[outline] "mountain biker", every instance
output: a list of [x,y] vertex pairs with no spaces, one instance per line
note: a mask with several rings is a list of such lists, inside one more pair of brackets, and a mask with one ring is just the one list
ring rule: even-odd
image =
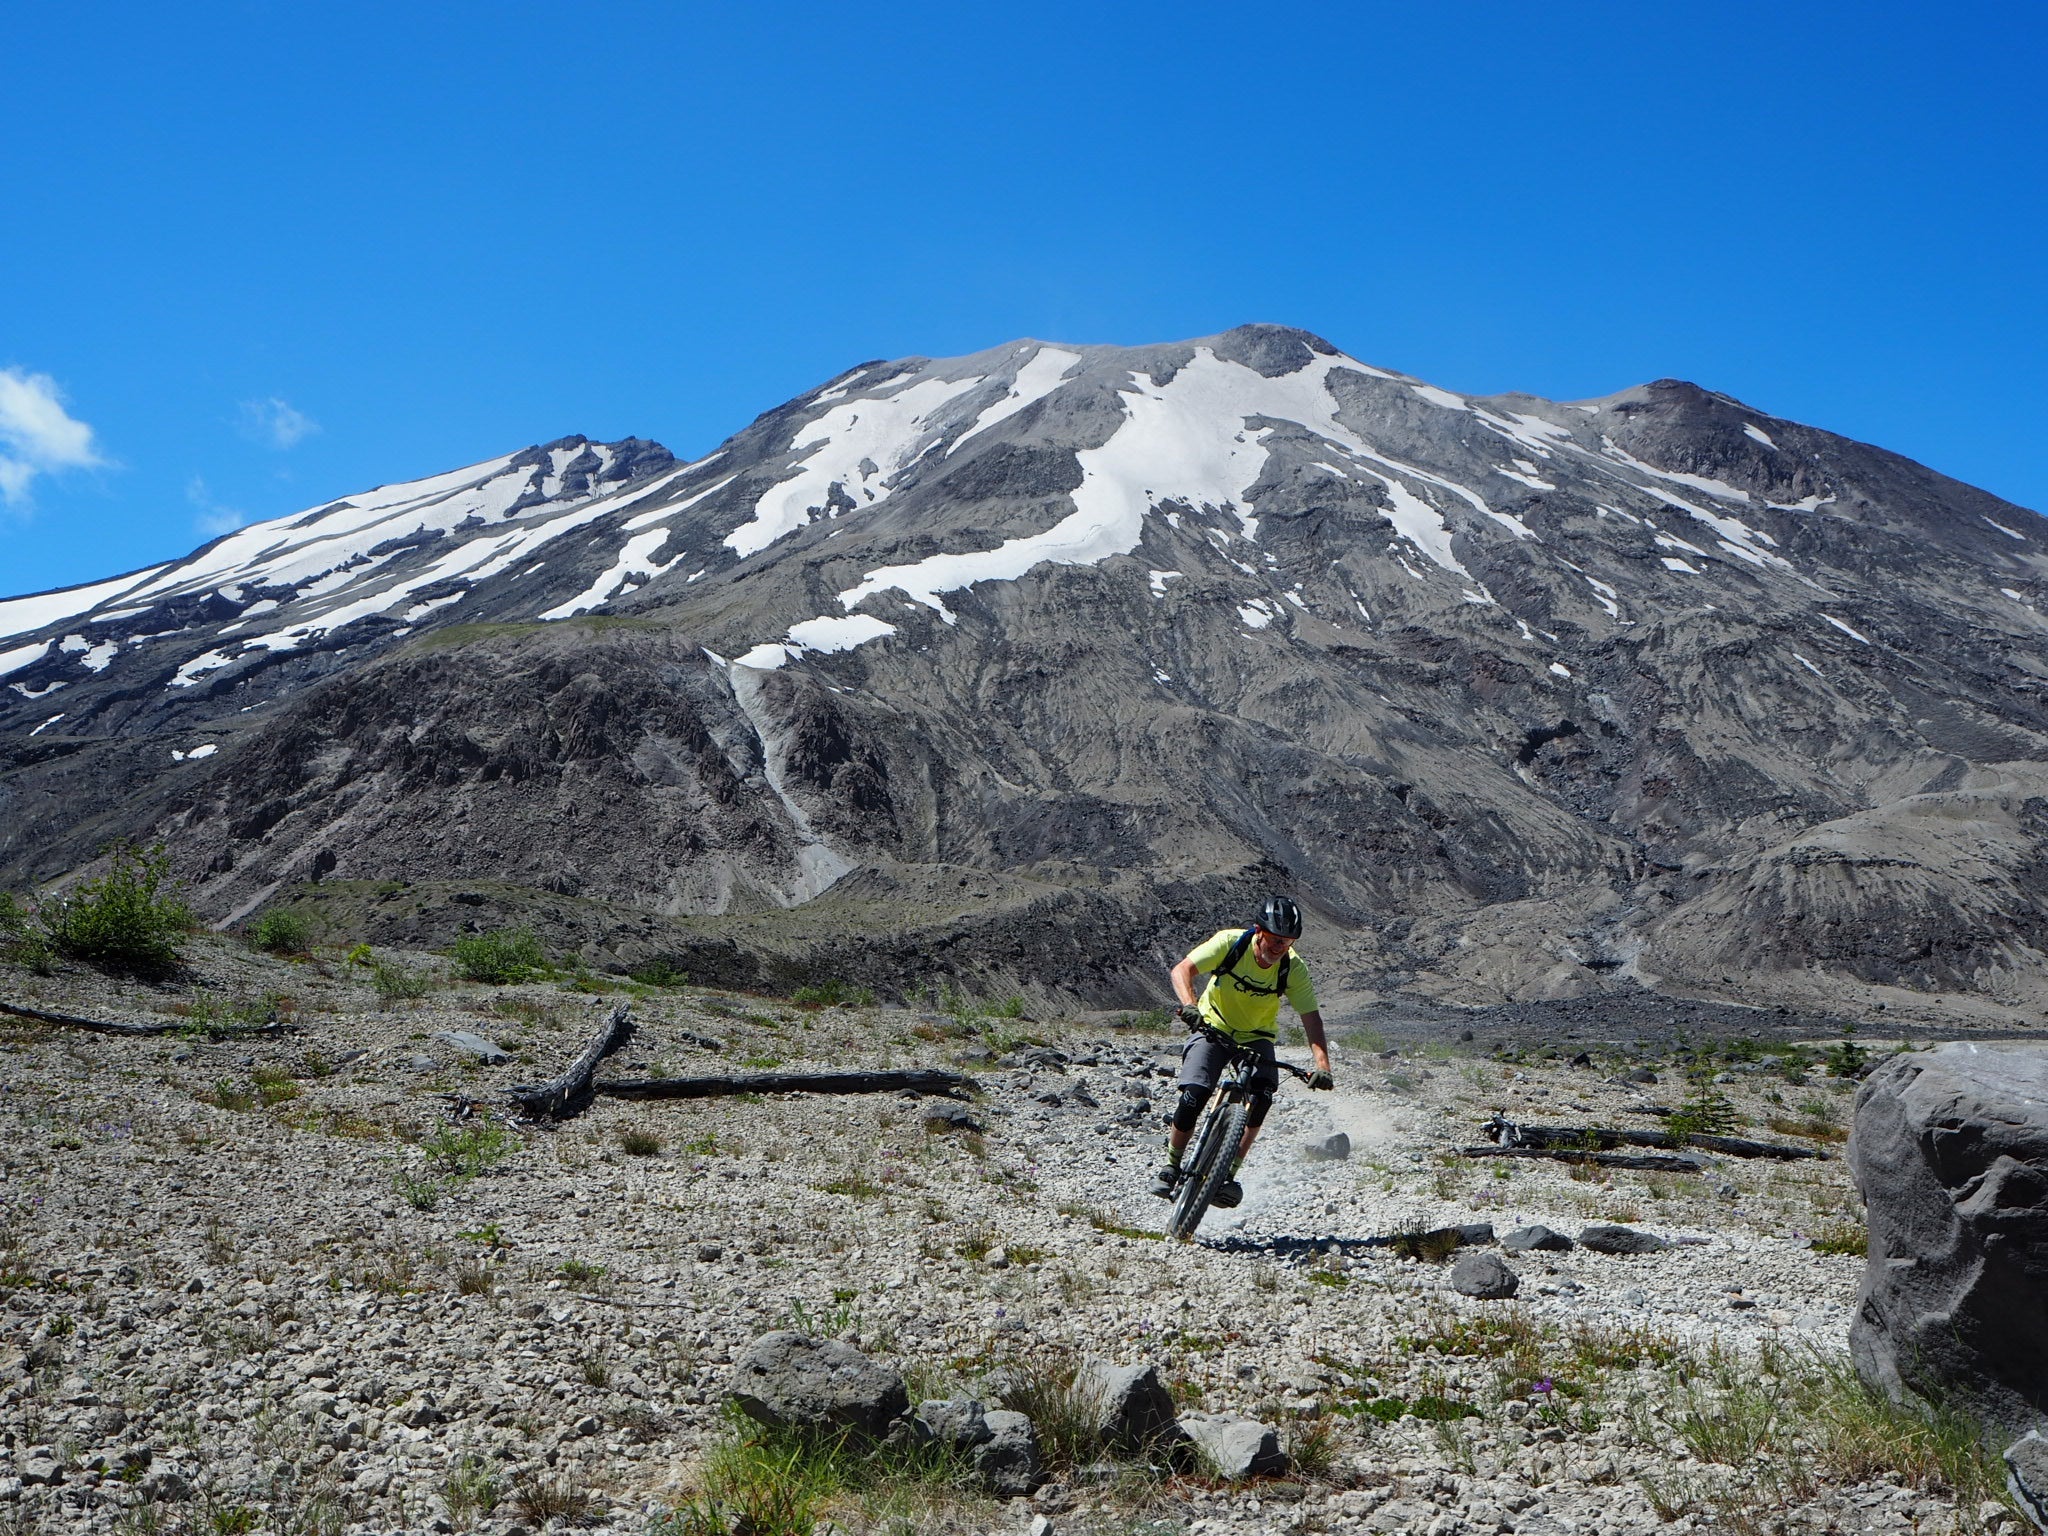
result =
[[[1251,929],[1222,929],[1189,953],[1170,973],[1182,1020],[1196,1028],[1213,1031],[1259,1055],[1248,1122],[1225,1182],[1211,1203],[1224,1209],[1238,1206],[1243,1196],[1236,1175],[1262,1126],[1278,1083],[1275,1048],[1282,995],[1300,1016],[1314,1061],[1311,1088],[1331,1089],[1333,1081],[1323,1024],[1306,960],[1290,953],[1303,928],[1301,910],[1293,900],[1277,895],[1268,897]],[[1229,1056],[1227,1049],[1204,1032],[1189,1039],[1176,1081],[1179,1094],[1166,1144],[1166,1161],[1150,1182],[1150,1193],[1170,1199],[1181,1176],[1181,1158]],[[1203,973],[1210,977],[1198,1000],[1195,983]]]

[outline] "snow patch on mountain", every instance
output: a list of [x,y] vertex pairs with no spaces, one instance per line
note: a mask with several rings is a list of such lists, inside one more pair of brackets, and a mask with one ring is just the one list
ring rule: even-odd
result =
[[540,614],[542,620],[556,620],[570,617],[600,605],[617,594],[636,576],[644,581],[663,573],[684,556],[680,552],[665,562],[652,558],[670,541],[671,533],[666,526],[628,538],[611,565],[577,596]]
[[[838,595],[842,608],[851,609],[878,593],[894,589],[950,618],[943,596],[984,581],[1018,579],[1040,564],[1091,565],[1137,549],[1147,511],[1174,502],[1235,515],[1247,540],[1257,535],[1249,493],[1267,463],[1266,429],[1249,426],[1259,419],[1292,422],[1366,459],[1389,464],[1337,418],[1338,404],[1327,386],[1331,371],[1358,367],[1348,357],[1320,355],[1295,372],[1270,378],[1202,347],[1164,385],[1137,371],[1119,392],[1126,419],[1101,447],[1077,452],[1084,481],[1070,494],[1075,510],[1045,532],[1005,540],[992,550],[934,555],[913,563],[880,567]],[[1388,486],[1398,530],[1439,566],[1470,578],[1451,550],[1449,530],[1440,511],[1384,473],[1372,472]]]
[[958,450],[965,442],[1036,403],[1056,389],[1082,360],[1080,354],[1054,347],[1039,347],[1019,369],[1009,393],[982,411],[968,428],[952,441],[946,451],[948,455]]
[[843,617],[820,617],[794,624],[786,633],[785,641],[757,645],[735,659],[733,664],[761,670],[773,670],[807,652],[840,652],[896,632],[896,626],[869,615],[856,614]]
[[834,489],[850,508],[878,503],[889,495],[892,478],[930,448],[941,432],[934,419],[944,406],[985,382],[986,374],[956,380],[926,379],[879,398],[850,399],[796,430],[788,450],[807,451],[792,477],[777,483],[758,499],[753,516],[726,535],[723,543],[744,559],[822,516],[833,516],[846,508],[835,505]]
[[50,642],[45,640],[35,642],[0,652],[0,678],[22,669],[42,659],[50,649]]
[[0,601],[0,638],[31,632],[86,613],[148,581],[166,567],[149,568],[97,583]]

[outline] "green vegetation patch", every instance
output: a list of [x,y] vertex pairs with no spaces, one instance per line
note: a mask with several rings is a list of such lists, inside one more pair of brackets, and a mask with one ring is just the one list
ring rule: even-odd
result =
[[548,970],[539,940],[530,929],[518,928],[462,936],[451,946],[450,953],[465,979],[488,984],[510,984],[525,981]]
[[178,943],[192,930],[193,918],[170,871],[169,856],[161,844],[145,848],[126,842],[108,849],[109,866],[104,874],[80,882],[69,895],[39,908],[33,920],[55,952],[105,969],[146,978],[160,978],[175,974],[183,965]]

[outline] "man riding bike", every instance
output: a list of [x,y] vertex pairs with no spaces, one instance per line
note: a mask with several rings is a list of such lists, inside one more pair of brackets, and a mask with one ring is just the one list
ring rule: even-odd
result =
[[[1303,927],[1299,906],[1284,896],[1270,896],[1250,929],[1223,929],[1188,954],[1170,973],[1182,1019],[1199,1030],[1188,1042],[1176,1081],[1179,1094],[1167,1140],[1167,1161],[1151,1180],[1150,1193],[1171,1199],[1181,1176],[1181,1158],[1231,1052],[1211,1032],[1259,1056],[1247,1125],[1231,1165],[1230,1176],[1210,1203],[1228,1209],[1241,1203],[1243,1193],[1236,1176],[1265,1119],[1279,1081],[1275,1050],[1280,1002],[1284,996],[1300,1017],[1315,1064],[1309,1086],[1326,1090],[1334,1085],[1323,1024],[1306,960],[1290,952]],[[1210,979],[1197,999],[1196,979],[1205,973]]]

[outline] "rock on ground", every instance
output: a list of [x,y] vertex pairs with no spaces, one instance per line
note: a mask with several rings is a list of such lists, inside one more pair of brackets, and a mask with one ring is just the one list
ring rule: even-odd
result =
[[988,1410],[983,1420],[988,1437],[971,1452],[970,1463],[989,1491],[1002,1499],[1033,1493],[1045,1480],[1034,1424],[1025,1414],[1007,1410]]
[[1575,1246],[1571,1237],[1539,1224],[1533,1224],[1512,1230],[1501,1239],[1501,1245],[1509,1253],[1522,1253],[1532,1251],[1568,1252]]
[[1109,1442],[1128,1449],[1136,1449],[1172,1431],[1176,1421],[1175,1407],[1155,1364],[1119,1365],[1093,1359],[1083,1364],[1073,1385],[1077,1399],[1094,1405],[1098,1432]]
[[1851,1351],[1863,1378],[1892,1396],[1962,1397],[1988,1419],[2020,1429],[2048,1408],[2048,1315],[2040,1301],[2048,1291],[2048,1049],[1954,1043],[1894,1058],[1874,1071],[1858,1095],[1848,1160],[1868,1211],[1869,1258],[1851,1331]]
[[908,1408],[907,1392],[900,1374],[873,1361],[848,1344],[778,1329],[759,1338],[733,1370],[731,1395],[742,1410],[760,1422],[779,1427],[846,1427],[877,1438]]
[[2022,1510],[2037,1527],[2048,1532],[2048,1443],[2036,1429],[2029,1432],[2008,1446],[2004,1453],[2008,1489]]
[[1498,1254],[1490,1252],[1464,1254],[1451,1266],[1450,1283],[1461,1294],[1484,1300],[1498,1300],[1512,1298],[1519,1288],[1519,1278]]
[[1624,1225],[1614,1224],[1595,1224],[1584,1228],[1580,1234],[1579,1243],[1593,1252],[1612,1255],[1637,1255],[1663,1251],[1671,1246],[1665,1239]]
[[955,1398],[940,1400],[927,1400],[919,1405],[916,1418],[932,1438],[955,1451],[967,1451],[988,1441],[992,1434],[983,1404],[974,1399]]
[[1274,1427],[1249,1419],[1196,1413],[1184,1416],[1177,1422],[1181,1431],[1200,1451],[1219,1476],[1233,1481],[1256,1476],[1278,1476],[1288,1471],[1289,1459],[1281,1449]]

